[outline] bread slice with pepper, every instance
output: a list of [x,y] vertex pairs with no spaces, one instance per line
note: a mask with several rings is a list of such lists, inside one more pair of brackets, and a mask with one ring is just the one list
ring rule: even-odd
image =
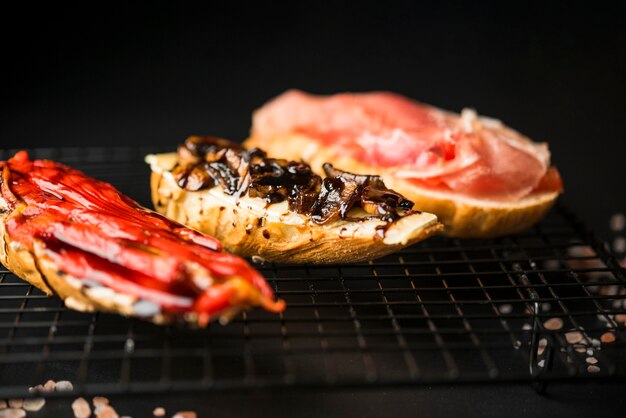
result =
[[414,210],[412,202],[385,186],[378,176],[351,175],[326,164],[324,179],[312,172],[308,165],[292,161],[270,159],[259,149],[246,150],[239,145],[224,140],[208,137],[189,137],[176,153],[149,155],[145,158],[152,168],[151,186],[153,203],[157,211],[190,227],[218,238],[225,250],[246,257],[260,257],[268,261],[288,263],[336,263],[364,261],[384,256],[416,243],[441,230],[442,226],[435,215]]

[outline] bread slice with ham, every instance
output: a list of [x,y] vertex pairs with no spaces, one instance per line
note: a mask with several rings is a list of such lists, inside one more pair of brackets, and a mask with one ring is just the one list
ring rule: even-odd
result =
[[319,172],[327,161],[340,169],[356,173],[372,173],[380,176],[389,187],[404,195],[424,211],[436,214],[450,236],[479,238],[505,235],[526,229],[544,217],[563,189],[559,172],[550,164],[550,154],[546,144],[536,143],[495,119],[480,117],[472,109],[464,109],[460,115],[416,102],[392,93],[381,92],[316,96],[293,90],[276,98],[254,113],[251,135],[245,145],[249,147],[261,147],[272,157],[303,160]]

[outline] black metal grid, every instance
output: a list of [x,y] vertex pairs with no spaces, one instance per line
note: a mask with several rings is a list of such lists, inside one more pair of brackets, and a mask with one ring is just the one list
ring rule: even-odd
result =
[[[0,397],[24,396],[28,387],[50,380],[72,380],[77,392],[99,394],[244,389],[279,387],[329,387],[513,381],[543,382],[558,379],[624,377],[626,356],[625,273],[607,251],[565,208],[558,206],[541,224],[523,234],[492,240],[459,240],[436,237],[397,254],[363,264],[320,266],[258,266],[277,293],[289,303],[285,313],[271,314],[258,309],[241,315],[227,326],[212,324],[205,330],[158,326],[109,314],[83,314],[66,309],[58,299],[48,297],[0,267]],[[30,153],[33,158],[51,158],[66,162],[112,184],[149,206],[148,169],[141,161],[147,150],[122,148],[40,149]],[[556,317],[564,322],[560,330],[547,329],[545,321]],[[607,331],[617,339],[610,344],[599,340]],[[0,151],[3,160],[13,151]]]

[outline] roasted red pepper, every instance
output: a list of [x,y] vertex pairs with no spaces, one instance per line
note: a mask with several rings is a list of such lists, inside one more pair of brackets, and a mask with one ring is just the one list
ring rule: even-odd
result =
[[[241,258],[222,252],[220,242],[213,238],[206,236],[142,207],[109,184],[88,177],[81,172],[55,162],[43,160],[30,161],[26,152],[19,152],[12,158],[0,164],[2,175],[0,183],[1,201],[4,200],[5,241],[17,242],[36,257],[43,257],[55,264],[60,276],[68,275],[81,280],[85,286],[101,286],[119,294],[129,296],[133,303],[148,303],[153,309],[148,310],[166,321],[180,318],[203,325],[217,317],[227,318],[242,308],[259,305],[275,313],[284,309],[284,301],[274,301],[273,293],[263,277]],[[67,296],[65,291],[58,291],[61,297]]]

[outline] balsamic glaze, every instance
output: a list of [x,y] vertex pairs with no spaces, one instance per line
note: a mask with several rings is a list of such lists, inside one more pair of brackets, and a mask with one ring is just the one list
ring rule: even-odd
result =
[[[412,209],[413,203],[394,191],[387,188],[379,176],[359,175],[340,170],[327,163],[323,167],[327,177],[323,179],[312,171],[311,167],[304,163],[279,159],[267,158],[264,152],[256,148],[247,150],[239,145],[220,138],[206,137],[191,137],[178,147],[179,163],[172,171],[179,187],[192,192],[220,185],[226,194],[239,196],[244,195],[265,199],[268,204],[287,201],[290,211],[311,216],[312,220],[321,225],[337,218],[348,220],[363,220],[348,217],[348,212],[355,207],[360,207],[368,214],[367,219],[376,219],[391,222]],[[384,229],[377,229],[377,233],[384,235]]]

